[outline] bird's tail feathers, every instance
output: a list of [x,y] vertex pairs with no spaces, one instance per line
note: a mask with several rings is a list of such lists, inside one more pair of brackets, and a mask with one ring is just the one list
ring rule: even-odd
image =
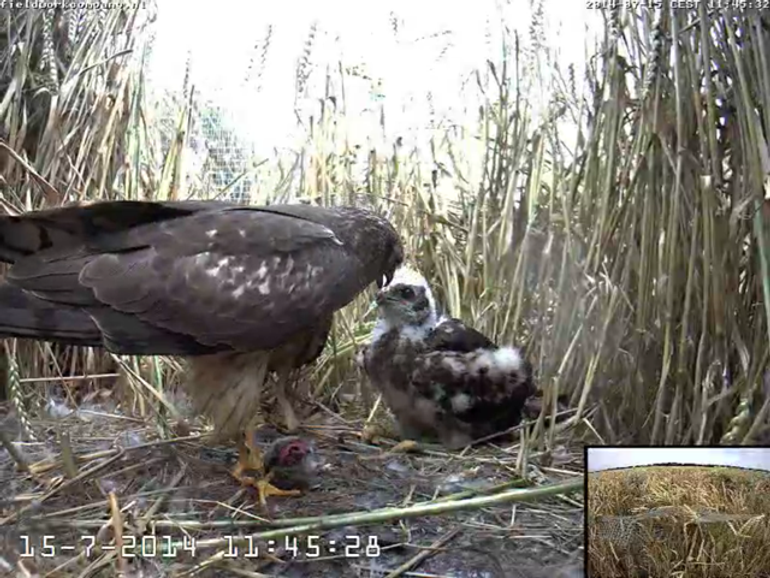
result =
[[0,215],[0,262],[13,263],[24,257],[55,245],[60,246],[73,244],[76,239],[70,227],[61,226],[57,223],[48,223],[45,218],[33,217],[26,215],[16,216]]
[[17,287],[6,284],[0,284],[0,337],[9,337],[28,338],[59,342],[72,345],[95,346],[102,346],[101,333],[89,315],[80,309],[51,303],[30,294]]

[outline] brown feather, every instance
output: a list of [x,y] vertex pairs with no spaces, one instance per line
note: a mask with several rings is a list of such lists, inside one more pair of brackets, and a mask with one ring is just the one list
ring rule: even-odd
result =
[[218,440],[237,439],[239,434],[259,416],[262,399],[262,392],[269,387],[268,372],[297,367],[313,362],[321,353],[331,326],[331,318],[319,328],[302,332],[283,346],[270,351],[261,351],[245,353],[226,352],[191,358],[189,364],[190,369],[185,386],[197,411],[211,417]]
[[189,362],[189,371],[185,385],[196,411],[211,417],[217,440],[237,439],[239,432],[243,431],[260,413],[262,393],[267,381],[269,364],[271,353],[266,350],[247,353],[228,352],[191,358]]
[[[160,330],[187,335],[215,351],[223,347],[240,351],[276,348],[299,331],[348,303],[384,270],[374,257],[379,223],[340,217],[322,212],[315,214],[334,224],[336,231],[318,222],[254,208],[219,208],[155,223],[150,223],[90,240],[88,247],[52,246],[15,262],[6,280],[51,302],[86,307],[98,323],[105,312],[128,314]],[[205,311],[206,315],[190,315],[190,311]],[[301,206],[305,212],[321,208]],[[162,354],[166,351],[146,351],[150,354]]]
[[372,213],[351,207],[326,208],[303,205],[244,206],[217,202],[181,202],[159,203],[119,201],[33,212],[17,216],[0,216],[0,260],[13,264],[0,291],[0,335],[55,339],[65,343],[94,345],[97,338],[112,352],[124,354],[177,355],[191,357],[188,388],[197,407],[211,416],[220,437],[232,437],[256,415],[269,371],[284,375],[316,359],[325,345],[334,312],[348,303],[372,282],[391,277],[404,258],[400,240],[390,223]]
[[384,334],[378,341],[367,348],[365,356],[365,369],[374,386],[381,392],[385,401],[395,415],[404,436],[436,438],[449,448],[461,447],[475,440],[512,426],[520,421],[525,402],[534,392],[530,366],[524,359],[519,367],[501,367],[492,356],[497,352],[514,351],[509,348],[478,349],[464,352],[432,349],[422,342],[405,339],[394,329]]
[[418,271],[405,267],[396,272],[393,282],[377,294],[378,320],[372,334],[372,341],[363,354],[364,368],[374,386],[381,391],[384,399],[394,414],[405,436],[437,438],[447,447],[456,448],[511,427],[520,421],[525,402],[534,392],[531,367],[517,348],[499,347],[490,339],[456,319],[438,318],[432,292],[425,279]]

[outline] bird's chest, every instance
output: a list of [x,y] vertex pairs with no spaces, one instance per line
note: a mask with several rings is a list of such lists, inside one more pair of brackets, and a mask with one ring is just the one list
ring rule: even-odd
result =
[[370,381],[381,393],[385,401],[396,417],[403,435],[415,436],[430,435],[435,429],[435,419],[438,407],[433,400],[421,394],[413,385],[413,377],[418,364],[424,356],[425,348],[422,343],[408,340],[395,333],[384,335],[368,349],[365,359],[365,368]]
[[402,338],[396,331],[390,331],[370,346],[365,357],[365,368],[369,377],[375,385],[386,393],[390,390],[404,392],[408,390],[417,359],[425,351],[421,343]]

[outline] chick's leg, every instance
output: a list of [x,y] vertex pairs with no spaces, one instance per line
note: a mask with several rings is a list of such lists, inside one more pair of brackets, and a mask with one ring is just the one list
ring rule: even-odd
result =
[[250,427],[245,432],[244,439],[239,445],[239,460],[230,474],[243,485],[253,487],[257,490],[260,504],[266,509],[266,498],[270,496],[296,496],[302,494],[297,490],[283,490],[274,486],[270,482],[272,475],[265,472],[262,450],[255,444],[255,429]]
[[394,438],[401,437],[402,441],[398,443],[387,452],[388,454],[413,452],[420,449],[420,445],[416,438],[420,437],[418,428],[412,427],[408,422],[408,420],[398,423],[395,429],[373,421],[374,415],[378,408],[383,396],[378,396],[377,400],[365,423],[364,427],[359,435],[364,442],[368,443],[372,443],[376,437],[385,437]]
[[419,450],[421,447],[419,440],[423,437],[421,427],[419,423],[414,423],[414,420],[409,416],[404,416],[398,423],[399,436],[402,440],[391,448],[388,453],[406,453]]
[[415,440],[407,439],[408,440],[403,440],[398,443],[389,450],[389,453],[407,453],[412,451],[416,451],[420,446],[419,442]]

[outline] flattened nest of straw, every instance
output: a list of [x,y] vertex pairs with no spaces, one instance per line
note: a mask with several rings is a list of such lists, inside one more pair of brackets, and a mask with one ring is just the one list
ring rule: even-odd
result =
[[[30,466],[23,472],[6,449],[0,448],[0,569],[22,576],[111,576],[122,570],[128,576],[435,576],[555,576],[557,568],[582,560],[583,530],[582,494],[571,490],[582,485],[582,452],[565,453],[556,467],[529,470],[536,484],[514,478],[517,450],[491,444],[459,454],[435,450],[406,454],[390,453],[389,448],[360,443],[355,427],[315,426],[302,433],[314,440],[325,465],[317,487],[297,498],[268,498],[269,512],[263,512],[252,493],[238,484],[228,473],[237,457],[233,447],[207,445],[200,433],[167,440],[158,440],[157,428],[143,421],[106,412],[81,410],[54,422],[32,422],[42,441],[12,444]],[[570,483],[570,488],[526,500],[496,500],[514,487],[537,493],[544,485]],[[459,499],[479,497],[486,502],[430,516],[410,509],[434,500],[451,510]],[[77,470],[66,476],[67,443],[61,444],[62,432],[68,437]],[[249,543],[242,538],[250,535],[260,557],[248,559]],[[237,558],[227,558],[231,545],[240,547]],[[35,548],[35,557],[22,557],[27,546]],[[380,508],[404,508],[399,512],[379,513]],[[6,440],[15,438],[7,425],[4,429]],[[121,543],[133,557],[119,555]]]

